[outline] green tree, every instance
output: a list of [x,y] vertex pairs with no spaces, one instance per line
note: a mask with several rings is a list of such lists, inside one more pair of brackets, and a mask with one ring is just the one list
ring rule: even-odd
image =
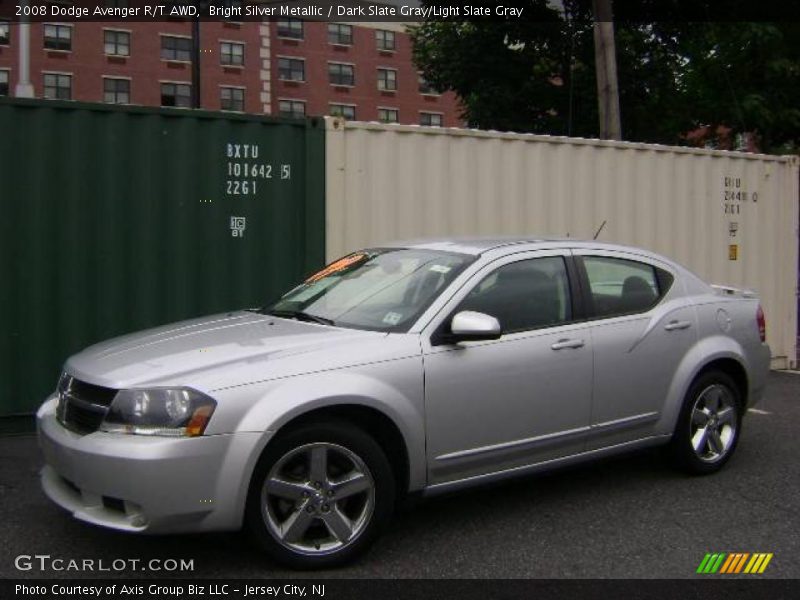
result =
[[514,20],[475,22],[427,22],[412,31],[416,63],[434,87],[456,91],[463,101],[465,117],[471,125],[489,129],[537,131],[552,131],[560,126],[559,111],[562,93],[560,87],[563,22],[557,11],[547,6],[546,0],[533,0],[527,9],[535,11],[537,22],[522,22]]
[[[682,75],[682,85],[692,104],[690,125],[708,127],[710,141],[724,147],[738,134],[751,134],[762,151],[775,153],[798,152],[800,138],[800,23],[790,21],[783,23],[740,22],[732,23],[697,23],[682,34],[681,52],[685,56],[686,66]],[[721,140],[717,130],[731,130]]]
[[[797,104],[800,81],[800,23],[697,22],[693,23],[663,21],[641,24],[623,13],[615,24],[619,88],[624,140],[673,144],[706,143],[728,147],[739,133],[753,134],[760,149],[773,152],[794,151],[800,140],[800,108]],[[430,82],[443,90],[453,90],[462,98],[464,117],[472,127],[492,129],[592,137],[598,134],[593,27],[590,0],[564,0],[564,12],[553,9],[545,0],[530,0],[524,4],[527,20],[520,19],[424,23],[412,32],[415,61]],[[694,139],[686,134],[700,130],[707,133]]]

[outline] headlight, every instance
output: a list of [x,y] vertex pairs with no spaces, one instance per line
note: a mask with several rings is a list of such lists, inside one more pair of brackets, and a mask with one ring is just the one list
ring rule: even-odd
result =
[[217,403],[210,397],[188,388],[155,388],[153,389],[140,389],[122,390],[117,393],[101,426],[101,430],[107,432],[179,437],[184,436],[192,437],[202,435]]

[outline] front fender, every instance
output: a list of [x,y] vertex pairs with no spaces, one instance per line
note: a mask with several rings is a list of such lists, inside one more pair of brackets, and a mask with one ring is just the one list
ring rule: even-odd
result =
[[224,391],[221,395],[220,408],[227,402],[237,407],[229,413],[224,426],[218,420],[218,426],[238,432],[263,432],[264,440],[257,450],[259,455],[273,435],[293,419],[316,409],[347,404],[372,408],[389,418],[397,427],[405,444],[409,461],[409,481],[411,490],[421,489],[426,483],[425,449],[424,395],[421,357],[409,357],[347,369],[315,373],[275,380],[258,386],[245,386]]

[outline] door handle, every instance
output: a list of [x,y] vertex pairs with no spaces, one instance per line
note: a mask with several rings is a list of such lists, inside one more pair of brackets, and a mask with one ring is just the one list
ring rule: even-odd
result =
[[665,325],[664,329],[668,331],[681,330],[689,328],[691,325],[691,321],[680,321],[674,320],[676,321],[672,321]]
[[551,349],[556,351],[564,349],[575,349],[583,347],[585,344],[584,340],[580,339],[563,339],[551,345]]

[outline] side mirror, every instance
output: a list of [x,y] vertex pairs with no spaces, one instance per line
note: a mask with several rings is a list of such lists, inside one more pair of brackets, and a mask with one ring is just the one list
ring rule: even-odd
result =
[[492,340],[500,338],[502,334],[500,323],[496,318],[483,313],[471,311],[461,311],[452,318],[451,325],[451,332],[449,341],[456,343],[463,341],[469,341]]

